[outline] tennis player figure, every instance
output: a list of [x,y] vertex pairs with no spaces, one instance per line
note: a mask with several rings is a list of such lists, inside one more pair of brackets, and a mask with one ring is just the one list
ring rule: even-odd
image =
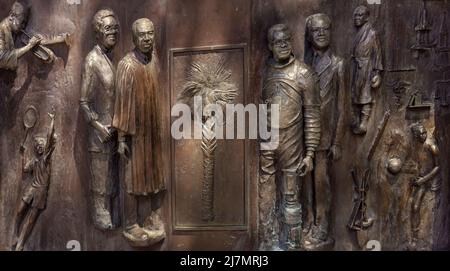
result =
[[45,209],[46,205],[51,173],[51,158],[55,148],[56,139],[55,135],[54,122],[55,114],[54,111],[48,114],[51,121],[50,128],[46,137],[35,137],[34,150],[35,154],[33,158],[25,164],[23,171],[32,175],[32,181],[25,187],[19,207],[16,214],[15,232],[13,249],[17,251],[22,251],[26,241],[30,234],[35,224],[40,213]]

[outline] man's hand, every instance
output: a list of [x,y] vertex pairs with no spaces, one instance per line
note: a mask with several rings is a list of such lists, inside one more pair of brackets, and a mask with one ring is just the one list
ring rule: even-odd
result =
[[130,155],[130,151],[128,146],[126,142],[124,141],[120,141],[118,147],[118,151],[119,155],[123,158],[128,159]]
[[298,173],[300,177],[306,176],[308,173],[312,171],[314,167],[313,164],[313,160],[310,156],[306,156],[300,164],[297,170],[297,175]]
[[332,161],[336,161],[340,159],[341,157],[341,147],[338,145],[332,145],[331,149],[330,150],[328,155],[334,160]]
[[43,38],[42,37],[41,35],[35,35],[37,36],[34,36],[29,40],[28,45],[31,47],[29,48],[33,48],[41,44]]
[[64,41],[68,47],[71,47],[73,43],[73,35],[72,35],[68,33],[63,33],[62,35],[64,39]]
[[423,185],[424,181],[424,178],[422,177],[417,177],[412,180],[413,181],[413,185],[418,187],[422,185]]
[[371,87],[375,89],[379,88],[381,85],[381,80],[382,82],[381,76],[377,74],[377,75],[374,76],[371,81]]
[[48,114],[48,115],[50,119],[50,120],[54,120],[55,119],[56,111],[54,107],[52,107],[52,111],[49,113]]
[[112,137],[112,133],[109,126],[103,125],[97,121],[95,121],[94,126],[97,130],[99,132],[100,138],[103,144],[104,143],[110,141]]

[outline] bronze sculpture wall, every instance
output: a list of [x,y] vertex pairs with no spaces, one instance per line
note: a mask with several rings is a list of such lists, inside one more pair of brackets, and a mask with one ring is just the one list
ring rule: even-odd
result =
[[[226,65],[238,87],[238,102],[259,104],[262,86],[261,72],[270,53],[267,47],[267,31],[273,24],[284,23],[292,30],[294,55],[303,60],[306,18],[317,12],[328,14],[332,19],[331,46],[346,62],[346,103],[343,112],[345,132],[341,141],[342,158],[332,166],[332,180],[331,236],[335,239],[334,250],[363,250],[370,239],[379,241],[383,249],[396,250],[408,249],[411,229],[402,227],[410,224],[411,214],[398,211],[411,208],[411,200],[417,192],[410,183],[413,173],[390,174],[385,164],[404,153],[414,173],[414,160],[421,160],[412,156],[411,144],[392,149],[396,129],[408,143],[414,139],[409,126],[421,118],[431,138],[433,127],[438,147],[441,185],[439,190],[425,192],[421,212],[418,249],[448,249],[449,234],[448,181],[449,176],[448,143],[449,118],[446,103],[450,77],[448,55],[443,37],[449,26],[450,17],[443,28],[444,11],[450,12],[450,5],[445,1],[426,1],[426,22],[433,20],[432,26],[420,27],[423,5],[421,0],[409,1],[405,0],[381,1],[380,5],[369,5],[370,19],[380,36],[384,65],[383,84],[374,94],[376,100],[368,126],[367,134],[363,136],[353,134],[351,127],[350,73],[351,49],[355,32],[352,19],[354,8],[368,1],[358,0],[281,0],[226,1],[206,0],[183,1],[173,0],[151,1],[138,0],[126,1],[53,1],[31,0],[31,17],[27,29],[46,34],[74,33],[70,47],[59,45],[49,46],[58,57],[52,65],[44,64],[30,53],[20,60],[17,75],[0,69],[2,103],[0,185],[0,250],[11,249],[16,208],[23,188],[22,157],[19,148],[25,136],[23,117],[30,104],[38,110],[39,118],[26,143],[25,157],[31,157],[32,135],[45,132],[49,124],[47,114],[54,106],[56,110],[55,128],[58,138],[52,164],[51,182],[46,210],[40,215],[24,250],[65,250],[68,240],[78,240],[83,250],[131,250],[120,230],[100,231],[94,227],[90,216],[89,157],[87,150],[88,128],[79,106],[83,60],[96,43],[90,21],[97,10],[107,6],[116,12],[120,26],[120,34],[113,58],[115,66],[133,47],[131,25],[137,18],[150,18],[155,25],[156,47],[159,56],[161,93],[158,98],[161,105],[163,175],[167,190],[157,200],[162,207],[162,217],[166,227],[167,237],[163,242],[149,248],[156,250],[220,249],[248,250],[257,248],[259,151],[256,140],[245,140],[227,145],[219,140],[217,151],[215,187],[222,190],[214,194],[216,213],[221,217],[210,224],[203,221],[200,216],[201,200],[202,152],[194,143],[173,141],[170,134],[170,111],[184,82],[183,71],[201,55],[212,56],[222,55],[232,60]],[[369,229],[360,232],[350,231],[347,225],[353,208],[354,190],[351,173],[352,168],[365,169],[367,153],[385,113],[389,109],[391,114],[369,167],[373,172],[367,196],[367,215],[375,220]],[[412,96],[417,93],[425,105],[431,103],[428,119],[418,103],[408,105]],[[5,18],[13,1],[3,0],[0,18]],[[141,217],[150,215],[147,199],[142,199]],[[429,42],[416,42],[428,34]],[[227,161],[233,160],[232,168],[227,169]],[[7,102],[4,97],[6,90],[10,92]],[[230,179],[230,188],[223,183]]]

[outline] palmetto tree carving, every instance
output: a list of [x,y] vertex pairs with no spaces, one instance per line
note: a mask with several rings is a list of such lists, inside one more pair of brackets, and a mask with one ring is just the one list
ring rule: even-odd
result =
[[237,89],[235,85],[231,80],[231,72],[225,68],[225,58],[217,55],[210,54],[200,56],[198,60],[192,63],[188,71],[187,80],[179,97],[179,101],[190,105],[193,112],[199,108],[193,108],[193,99],[198,96],[202,98],[202,136],[203,168],[202,193],[201,195],[202,205],[201,213],[203,221],[213,221],[215,217],[214,210],[214,179],[215,157],[215,151],[217,147],[217,140],[215,132],[216,125],[219,125],[216,118],[204,110],[210,105],[218,105],[222,107],[232,102],[237,95]]

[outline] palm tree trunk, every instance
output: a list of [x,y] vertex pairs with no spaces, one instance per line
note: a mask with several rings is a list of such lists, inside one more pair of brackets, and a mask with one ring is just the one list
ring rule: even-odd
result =
[[215,117],[209,117],[203,125],[202,128],[202,140],[203,162],[203,171],[202,194],[201,193],[202,206],[201,213],[203,221],[213,221],[215,217],[214,210],[214,179],[215,157],[215,152],[217,145],[217,139],[215,133]]

